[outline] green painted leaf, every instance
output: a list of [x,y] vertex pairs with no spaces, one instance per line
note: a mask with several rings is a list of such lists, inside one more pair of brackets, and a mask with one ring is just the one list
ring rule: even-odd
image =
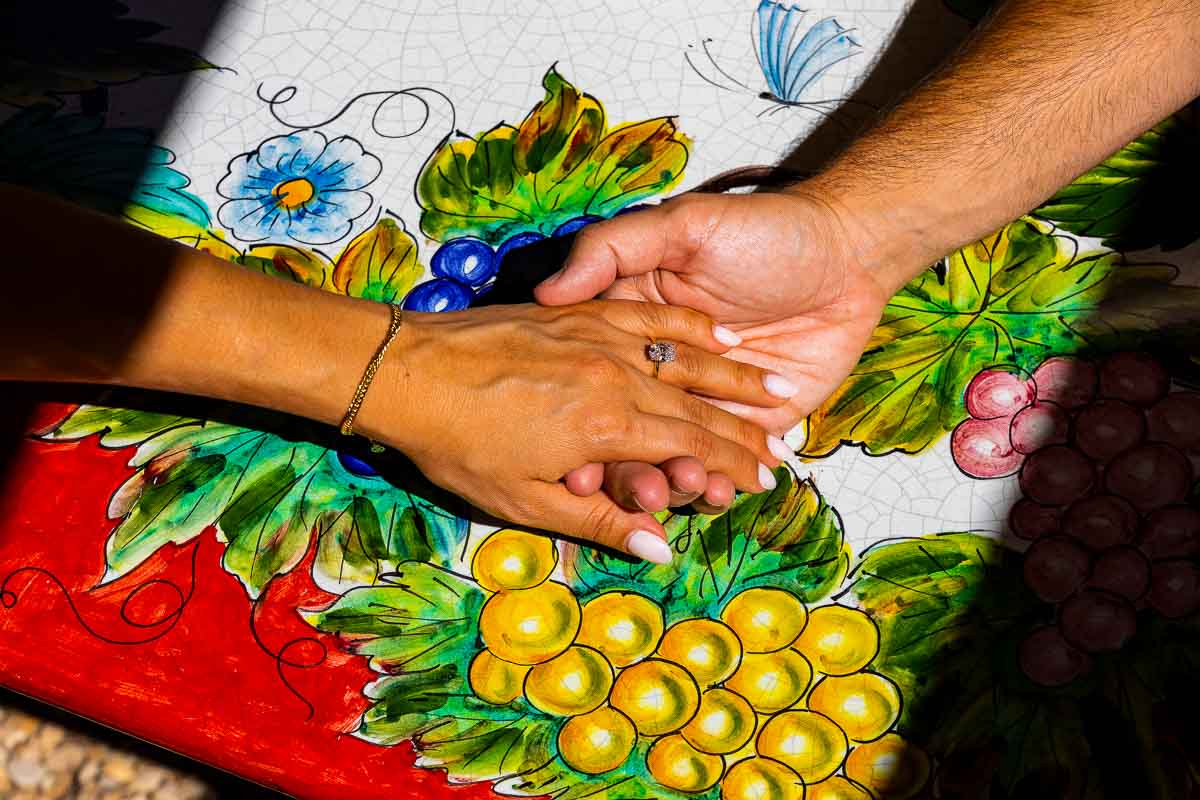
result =
[[[323,456],[316,452],[299,454],[294,449],[284,464],[282,452],[272,460],[268,454],[257,467],[229,470],[222,480],[235,485],[225,497],[230,498],[216,520],[219,532],[227,545],[223,559],[225,568],[243,579],[253,595],[257,596],[274,576],[288,572],[301,560],[308,549],[312,531],[311,510],[306,503],[289,497],[304,490],[300,488]],[[219,502],[222,493],[214,492],[212,497]]]
[[459,674],[460,666],[454,663],[446,663],[420,671],[408,671],[382,677],[368,684],[364,690],[365,696],[374,702],[364,714],[360,723],[359,734],[362,738],[380,745],[391,746],[408,740],[438,717],[437,712],[456,696],[470,691]]
[[317,585],[335,592],[376,581],[412,557],[449,565],[457,558],[469,528],[466,520],[380,478],[354,475],[341,466],[336,453],[321,446],[233,425],[169,415],[83,405],[44,438],[63,442],[98,434],[102,445],[113,447],[138,445],[129,464],[136,470],[113,494],[107,515],[118,522],[106,545],[107,582],[129,573],[167,543],[184,544],[214,525],[226,547],[222,564],[241,579],[251,597],[257,597],[271,579],[294,568],[307,553],[315,533],[321,541],[312,574]]
[[100,444],[106,448],[117,449],[141,443],[154,436],[176,428],[194,426],[202,423],[191,417],[84,404],[40,437],[48,441],[61,440],[65,441],[81,439],[93,435],[99,435]]
[[128,205],[122,213],[125,220],[138,227],[195,249],[229,261],[240,261],[241,251],[226,241],[222,233],[205,225],[198,225],[194,221],[142,205]]
[[1191,677],[1200,666],[1200,621],[1169,621],[1148,613],[1139,616],[1137,635],[1116,654],[1094,655],[1090,673],[1061,688],[1047,688],[1031,683],[1016,663],[1021,642],[1034,627],[1053,622],[1055,610],[1037,600],[1023,585],[1021,555],[986,537],[959,533],[882,542],[865,552],[853,570],[847,593],[874,619],[882,641],[872,667],[895,679],[905,699],[899,729],[928,750],[949,774],[974,776],[975,785],[998,797],[1065,796],[1099,800],[1118,787],[1123,795],[1167,800],[1179,796],[1177,779],[1161,749],[1165,732],[1174,729],[1200,743],[1190,732],[1200,696]]
[[1194,193],[1200,181],[1200,129],[1177,117],[1170,117],[1067,185],[1033,213],[1037,216],[1052,221],[1061,227],[1079,235],[1101,238],[1106,246],[1121,250],[1146,249],[1157,246],[1170,250],[1182,248],[1200,238],[1200,215],[1195,213]]
[[873,665],[898,683],[906,700],[900,726],[923,739],[942,725],[939,715],[952,713],[955,704],[1001,682],[997,669],[1013,674],[1014,636],[1028,631],[1042,605],[1024,587],[1019,555],[987,537],[962,533],[881,542],[863,553],[846,591],[873,618],[880,632],[880,651]]
[[326,487],[311,485],[326,454],[322,448],[300,446],[270,434],[217,423],[207,423],[199,427],[178,428],[153,438],[139,448],[131,463],[140,468],[117,489],[109,506],[109,517],[120,520],[107,544],[108,570],[104,580],[110,581],[130,572],[168,541],[181,545],[215,524],[223,541],[228,543],[222,563],[242,580],[251,596],[257,597],[270,579],[293,568],[306,553],[315,516],[312,505],[329,495]]
[[465,665],[478,649],[478,615],[487,596],[474,582],[447,570],[422,562],[405,562],[393,573],[380,576],[378,585],[351,589],[326,609],[304,613],[305,619],[319,630],[336,634],[348,651],[369,657],[371,668],[381,672],[419,672],[447,664]]
[[522,230],[549,233],[565,221],[586,214],[608,216],[627,205],[668,190],[680,181],[688,156],[688,142],[668,117],[608,128],[605,113],[599,101],[575,88],[552,68],[542,78],[546,95],[517,128],[503,123],[473,138],[465,136],[447,141],[429,159],[418,178],[417,193],[422,210],[421,230],[439,242],[457,236],[471,235],[496,243]]
[[111,0],[76,0],[66,3],[7,3],[0,6],[0,102],[18,106],[61,105],[63,95],[93,92],[109,85],[125,83],[140,78],[214,67],[189,49],[152,40],[164,28],[160,24],[127,16],[129,10],[125,4]]
[[484,703],[469,696],[455,699],[440,711],[446,715],[436,719],[413,737],[413,745],[418,754],[415,765],[429,769],[445,769],[453,783],[489,781],[523,774],[542,766],[553,757],[559,721],[524,710],[498,714]]
[[314,579],[320,587],[332,593],[339,593],[354,587],[375,584],[398,569],[401,563],[419,561],[444,564],[449,562],[465,536],[464,527],[459,520],[416,500],[410,495],[398,495],[393,498],[368,499],[358,495],[342,511],[326,511],[320,516],[318,547],[313,568]]
[[[944,275],[927,270],[893,297],[854,372],[812,416],[803,455],[818,458],[846,443],[860,445],[872,456],[894,451],[918,453],[966,418],[963,395],[969,380],[983,368],[1003,364],[1031,370],[1050,355],[1082,352],[1115,345],[1134,346],[1158,330],[1163,316],[1177,306],[1200,303],[1196,288],[1170,285],[1178,271],[1169,265],[1127,263],[1122,255],[1109,251],[1083,252],[1072,238],[1052,234],[1047,225],[1025,218],[948,257]],[[1126,299],[1119,308],[1105,304],[1119,295]]]
[[865,552],[846,591],[874,620],[880,633],[880,650],[871,666],[896,681],[904,699],[899,729],[953,769],[980,771],[981,786],[996,785],[1012,797],[1026,797],[1031,790],[1058,786],[1064,796],[1092,797],[1065,791],[1086,787],[1091,753],[1081,707],[1096,690],[1095,680],[1081,680],[1060,690],[1048,690],[1030,683],[1020,671],[1016,661],[1020,641],[1035,627],[1048,621],[1049,609],[1024,587],[1020,554],[987,537],[965,532],[883,542]]
[[582,600],[610,589],[639,592],[660,600],[669,619],[696,616],[717,616],[726,602],[741,589],[762,585],[788,589],[810,604],[827,596],[841,583],[849,567],[850,554],[837,512],[822,499],[811,480],[798,480],[787,468],[777,469],[778,486],[769,493],[740,496],[727,513],[716,516],[679,516],[667,520],[668,538],[677,555],[669,565],[653,565],[581,547],[565,572]]

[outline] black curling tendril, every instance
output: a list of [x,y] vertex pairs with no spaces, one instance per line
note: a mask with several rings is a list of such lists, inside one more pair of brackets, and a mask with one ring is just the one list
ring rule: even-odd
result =
[[[199,549],[197,545],[192,548],[190,560],[190,584],[186,593],[173,581],[162,578],[153,578],[136,584],[123,599],[118,612],[121,621],[133,628],[148,629],[166,626],[151,635],[134,639],[117,639],[100,633],[86,620],[76,605],[69,589],[53,572],[41,567],[30,566],[20,567],[8,573],[0,587],[0,605],[9,610],[17,606],[21,596],[9,584],[20,575],[39,576],[49,580],[61,593],[78,623],[85,632],[94,638],[108,644],[126,646],[148,644],[168,634],[178,623],[186,607],[194,595],[197,553]],[[174,595],[176,601],[173,608],[158,618],[150,621],[140,621],[133,618],[129,609],[133,602],[145,591],[158,586],[167,587]],[[32,579],[21,588],[22,593],[29,590]]]
[[[297,96],[299,89],[294,85],[287,85],[270,95],[264,94],[264,84],[260,84],[256,90],[257,98],[266,104],[271,115],[278,123],[295,131],[305,131],[327,126],[345,115],[352,107],[365,98],[380,97],[370,121],[372,131],[381,138],[394,139],[408,138],[421,132],[429,122],[433,111],[430,102],[421,93],[429,93],[441,99],[448,107],[451,116],[446,139],[456,130],[456,109],[451,99],[444,93],[432,87],[420,86],[391,90],[378,90],[361,93],[352,97],[331,117],[315,123],[298,124],[283,117],[279,109]],[[413,130],[400,134],[387,134],[379,128],[378,117],[384,106],[396,97],[408,97],[420,103],[423,108],[423,119]]]
[[[262,598],[260,598],[252,601],[248,620],[250,632],[257,646],[266,654],[275,660],[276,673],[286,689],[306,707],[307,711],[305,721],[311,721],[315,714],[315,707],[299,690],[295,688],[284,672],[284,666],[300,669],[315,669],[324,664],[328,658],[328,647],[320,640],[312,636],[297,637],[286,642],[276,651],[271,649],[262,638],[257,630],[256,615]],[[287,654],[291,649],[309,643],[315,644],[320,650],[320,655],[314,661],[306,662],[289,658]]]
[[[136,629],[149,629],[164,626],[150,635],[139,638],[118,639],[101,633],[92,626],[76,606],[70,590],[56,574],[42,567],[30,566],[19,567],[9,572],[0,585],[0,606],[7,610],[14,609],[37,577],[46,579],[58,589],[81,628],[90,636],[107,644],[122,646],[132,646],[149,644],[165,636],[174,629],[194,595],[197,559],[199,548],[198,543],[194,546],[189,560],[190,584],[186,592],[175,582],[162,578],[153,578],[134,585],[122,600],[118,613],[122,622]],[[328,648],[323,642],[311,636],[295,638],[287,642],[276,652],[263,641],[257,630],[255,617],[260,601],[256,600],[251,604],[249,623],[250,632],[257,646],[275,661],[276,672],[285,688],[307,708],[306,722],[315,716],[315,706],[293,686],[284,672],[284,666],[300,669],[312,669],[320,666],[328,659]],[[154,587],[166,587],[174,596],[175,601],[170,610],[155,619],[147,621],[134,619],[129,609],[137,598]],[[289,656],[290,650],[310,642],[320,648],[320,656],[314,660],[307,661]],[[23,575],[31,576],[31,580],[18,589],[12,588],[11,583]]]

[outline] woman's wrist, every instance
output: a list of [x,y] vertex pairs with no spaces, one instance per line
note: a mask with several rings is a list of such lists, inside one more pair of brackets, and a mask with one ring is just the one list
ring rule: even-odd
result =
[[280,411],[334,426],[340,425],[364,371],[387,332],[391,313],[385,304],[347,298],[273,278],[179,247],[167,287],[133,348],[109,382],[211,397]]
[[[407,357],[420,335],[416,319],[422,315],[406,313],[366,391],[354,423],[354,433],[412,455],[425,444],[417,437],[429,427],[421,420],[420,413],[431,390],[430,383],[436,383],[436,376],[423,375],[421,381],[412,378],[413,360]],[[363,318],[356,324],[369,332],[367,337],[372,343],[360,363],[351,366],[351,377],[346,400],[348,404],[364,375],[368,365],[386,339],[391,321],[390,309],[384,303],[363,303],[364,309],[354,309],[352,313]],[[340,425],[346,408],[342,407],[335,424]]]

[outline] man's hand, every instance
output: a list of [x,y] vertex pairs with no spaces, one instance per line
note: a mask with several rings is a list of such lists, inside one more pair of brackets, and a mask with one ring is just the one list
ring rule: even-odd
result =
[[[684,195],[663,204],[590,226],[581,233],[564,269],[536,289],[537,300],[546,305],[571,304],[595,297],[642,300],[692,308],[737,331],[744,341],[727,356],[779,372],[793,385],[780,390],[794,392],[786,406],[770,409],[713,401],[724,407],[780,436],[789,431],[832,392],[853,368],[895,287],[887,286],[857,260],[862,242],[851,243],[852,231],[832,204],[802,187],[783,193],[743,195]],[[623,505],[653,511],[698,499],[699,509],[714,512],[732,501],[733,485],[722,475],[706,475],[691,459],[677,459],[658,468],[646,464],[589,465],[569,475],[568,487],[583,494],[603,486]]]
[[[736,409],[776,433],[787,430],[833,391],[855,362],[888,296],[938,258],[988,233],[1048,198],[1055,190],[1200,93],[1200,0],[1007,0],[977,30],[958,54],[847,148],[822,174],[781,195],[689,196],[586,228],[561,275],[536,291],[541,303],[560,305],[605,294],[690,306],[738,330],[746,339],[730,356],[779,371],[795,382],[797,391],[785,409]],[[705,477],[687,459],[662,465],[680,491],[670,494],[663,472],[647,465],[587,466],[568,475],[567,487],[578,494],[597,490],[602,482],[620,501],[654,510],[694,495]],[[703,503],[713,507],[732,498],[731,486],[717,476],[709,476]]]

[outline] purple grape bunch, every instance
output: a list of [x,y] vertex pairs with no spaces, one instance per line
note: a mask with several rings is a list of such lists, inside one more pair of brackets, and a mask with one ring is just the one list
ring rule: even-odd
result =
[[965,398],[969,417],[951,435],[951,449],[958,468],[975,478],[993,478],[1017,474],[1023,497],[1012,507],[1008,525],[1015,536],[1030,542],[1023,561],[1024,583],[1037,598],[1053,607],[1053,622],[1031,631],[1019,647],[1018,659],[1025,676],[1043,686],[1063,686],[1090,671],[1093,656],[1119,651],[1135,635],[1139,614],[1157,614],[1173,621],[1200,612],[1200,513],[1193,490],[1200,463],[1200,393],[1173,388],[1169,373],[1151,356],[1138,352],[1120,352],[1097,364],[1077,357],[1052,357],[1028,376],[1003,368],[984,369],[968,385]]

